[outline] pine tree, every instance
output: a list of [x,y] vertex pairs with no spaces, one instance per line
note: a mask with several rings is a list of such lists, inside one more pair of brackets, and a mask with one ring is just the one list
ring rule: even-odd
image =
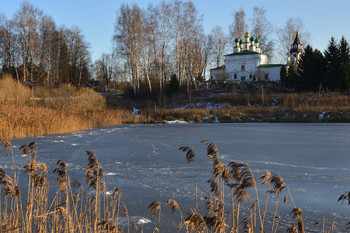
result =
[[297,77],[297,65],[292,65],[288,67],[287,75],[286,86],[292,89],[292,90],[296,90],[297,86],[298,86]]
[[286,85],[287,77],[287,71],[286,66],[282,66],[280,72],[280,79],[282,84],[285,85]]
[[180,84],[178,78],[177,79],[176,74],[173,74],[171,77],[167,91],[169,95],[173,95],[178,93],[180,89]]
[[350,87],[350,51],[348,42],[346,41],[344,37],[343,36],[339,44],[339,63],[340,68],[339,73],[340,71],[340,77],[339,84],[340,84],[338,88],[343,91],[347,91]]
[[340,81],[341,79],[339,69],[340,71],[339,53],[339,49],[334,38],[335,37],[332,37],[329,43],[328,47],[324,53],[325,61],[326,74],[325,80],[325,84],[330,90],[334,90],[338,87],[339,87],[341,82]]
[[300,90],[313,91],[317,91],[322,84],[324,80],[323,76],[324,72],[323,67],[323,56],[321,52],[317,50],[313,50],[313,48],[312,47],[308,45],[305,49],[303,54],[302,55],[298,65],[298,78],[299,84],[298,89]]

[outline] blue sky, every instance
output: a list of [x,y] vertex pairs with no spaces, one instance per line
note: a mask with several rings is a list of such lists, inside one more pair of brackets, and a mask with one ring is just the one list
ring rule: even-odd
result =
[[[247,20],[251,17],[254,6],[265,7],[267,19],[271,22],[275,29],[283,27],[290,17],[300,18],[304,25],[304,30],[310,33],[311,37],[309,42],[313,48],[316,48],[322,51],[327,47],[329,40],[333,35],[338,41],[343,35],[350,42],[350,0],[335,0],[331,1],[317,0],[248,0],[193,0],[199,14],[203,16],[203,25],[206,33],[210,33],[213,28],[217,25],[221,26],[224,31],[228,32],[229,25],[233,20],[233,13],[242,8],[246,11]],[[111,51],[116,13],[122,3],[132,4],[135,3],[145,9],[149,3],[156,5],[163,1],[161,0],[51,0],[27,0],[48,15],[52,16],[58,26],[63,24],[69,27],[77,25],[85,36],[86,41],[90,43],[93,60],[98,59],[103,52],[107,53]],[[0,12],[10,19],[19,8],[23,0],[0,0]]]

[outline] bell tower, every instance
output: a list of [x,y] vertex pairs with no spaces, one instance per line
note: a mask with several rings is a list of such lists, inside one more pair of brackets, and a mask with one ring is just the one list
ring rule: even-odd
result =
[[295,65],[297,64],[302,52],[302,47],[303,49],[301,42],[300,44],[299,33],[298,29],[297,27],[295,38],[293,43],[291,44],[290,49],[288,55],[287,65]]

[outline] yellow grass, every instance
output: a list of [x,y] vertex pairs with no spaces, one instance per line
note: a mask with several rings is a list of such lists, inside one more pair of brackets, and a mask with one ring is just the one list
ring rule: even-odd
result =
[[140,122],[139,118],[131,114],[131,110],[114,110],[108,109],[104,98],[96,93],[92,90],[87,88],[76,90],[72,87],[67,86],[49,90],[42,87],[37,88],[33,91],[19,83],[9,76],[5,76],[0,79],[0,137],[13,138],[19,138],[29,136],[36,136],[48,134],[56,134],[69,133],[81,130],[120,124],[127,122]]

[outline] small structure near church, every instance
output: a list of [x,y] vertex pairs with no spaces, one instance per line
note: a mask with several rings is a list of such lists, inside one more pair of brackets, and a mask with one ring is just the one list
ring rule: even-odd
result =
[[301,55],[302,47],[300,43],[298,30],[295,39],[291,47],[289,54],[287,65],[279,64],[269,64],[268,61],[267,55],[262,53],[259,45],[260,41],[249,34],[247,29],[243,39],[236,38],[235,42],[234,52],[225,56],[224,61],[225,65],[210,70],[210,81],[214,82],[219,81],[238,81],[236,82],[245,81],[249,82],[258,81],[280,81],[280,73],[281,67],[296,64]]

